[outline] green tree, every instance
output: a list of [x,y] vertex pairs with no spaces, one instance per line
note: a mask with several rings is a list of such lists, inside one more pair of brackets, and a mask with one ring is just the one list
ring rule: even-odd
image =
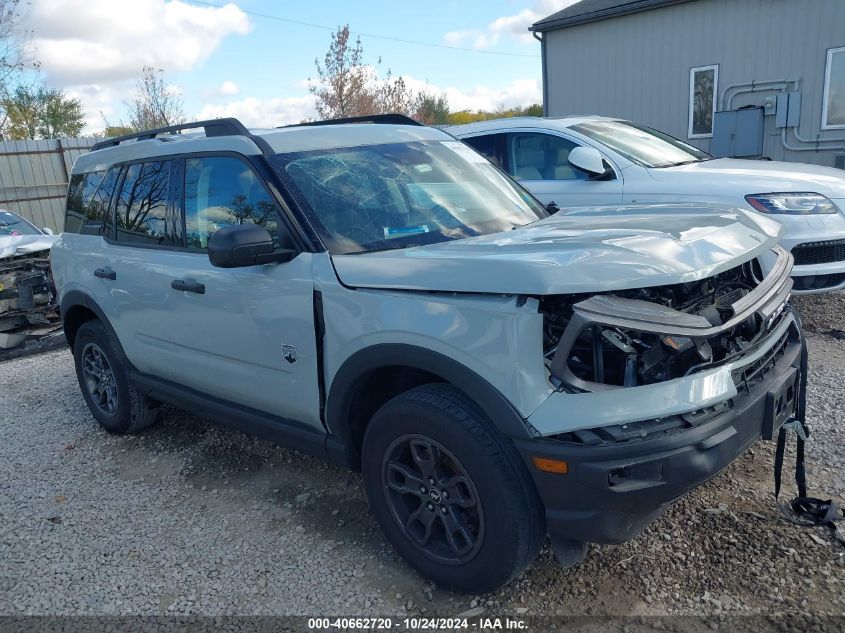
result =
[[74,137],[80,134],[84,126],[83,112],[80,100],[67,97],[62,90],[49,89],[44,85],[36,87],[19,86],[8,96],[2,100],[2,105],[7,117],[5,135],[14,140],[45,138]]
[[445,125],[449,123],[449,119],[450,111],[447,99],[445,95],[434,95],[429,93],[421,92],[417,97],[414,116],[417,120],[427,125]]
[[42,138],[50,138],[73,137],[79,136],[85,124],[83,110],[80,100],[66,97],[62,90],[48,90],[44,99],[39,122],[38,133]]
[[134,131],[140,131],[184,123],[186,119],[181,98],[178,94],[168,89],[167,85],[164,79],[164,70],[145,66],[140,77],[137,82],[135,95],[133,100],[123,102],[129,111],[129,126]]
[[24,27],[25,10],[29,4],[28,0],[0,0],[0,138],[8,135],[8,114],[3,104],[13,93],[12,86],[17,80],[21,72],[28,67],[37,69],[38,65],[32,57],[29,46],[30,34]]

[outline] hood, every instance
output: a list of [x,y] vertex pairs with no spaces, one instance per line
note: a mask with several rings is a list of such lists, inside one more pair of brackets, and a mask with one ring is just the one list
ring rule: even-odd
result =
[[758,193],[783,192],[812,192],[819,193],[833,199],[845,199],[845,171],[828,167],[796,163],[773,161],[720,158],[674,167],[649,169],[650,176],[656,181],[669,184],[676,182],[680,184],[711,184],[721,190],[726,188],[735,189],[735,193],[741,196]]
[[16,236],[0,236],[0,259],[20,255],[28,254],[41,251],[50,250],[53,245],[58,238],[56,235],[20,235]]
[[564,212],[512,231],[425,246],[363,254],[332,256],[339,279],[347,286],[434,291],[517,294],[561,294],[604,291],[672,284],[704,278],[743,263],[775,245],[782,229],[779,223],[752,213],[719,205],[669,205],[654,204],[622,207],[596,207]]

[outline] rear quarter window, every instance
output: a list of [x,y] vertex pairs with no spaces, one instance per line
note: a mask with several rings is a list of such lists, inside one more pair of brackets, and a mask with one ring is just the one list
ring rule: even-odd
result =
[[108,171],[99,171],[73,175],[69,185],[65,223],[64,231],[79,233],[100,233],[107,218],[109,204],[116,182],[117,168],[113,168]]

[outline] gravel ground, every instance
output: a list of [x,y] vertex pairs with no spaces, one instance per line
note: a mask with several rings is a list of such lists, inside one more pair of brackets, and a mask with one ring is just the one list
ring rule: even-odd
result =
[[[490,614],[608,614],[613,615],[798,613],[845,615],[845,551],[825,528],[799,529],[779,519],[771,494],[774,445],[760,442],[723,473],[676,504],[638,539],[621,546],[594,547],[586,560],[574,569],[561,570],[546,547],[532,568],[508,586],[488,596],[461,596],[434,587],[405,565],[387,545],[369,511],[359,476],[307,456],[216,427],[174,409],[165,409],[162,423],[140,436],[122,438],[106,435],[92,420],[79,393],[69,352],[63,349],[0,364],[0,614],[427,614],[455,615],[472,608]],[[795,301],[804,317],[810,343],[809,416],[814,435],[808,449],[810,494],[845,500],[845,295],[803,297]]]

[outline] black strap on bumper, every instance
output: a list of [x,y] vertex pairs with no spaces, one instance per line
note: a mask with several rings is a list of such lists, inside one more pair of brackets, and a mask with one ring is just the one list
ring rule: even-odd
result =
[[[775,489],[774,494],[777,507],[784,518],[796,525],[805,527],[820,526],[829,526],[834,532],[836,538],[845,546],[845,537],[840,529],[836,527],[836,522],[845,520],[845,510],[839,508],[831,499],[825,500],[807,496],[805,460],[805,443],[810,434],[809,428],[806,422],[806,396],[808,365],[808,354],[806,341],[802,341],[800,368],[801,372],[795,416],[781,427],[778,434],[774,468]],[[790,503],[791,512],[780,503],[779,498],[782,481],[782,470],[788,431],[795,431],[797,438],[795,476],[798,494]]]

